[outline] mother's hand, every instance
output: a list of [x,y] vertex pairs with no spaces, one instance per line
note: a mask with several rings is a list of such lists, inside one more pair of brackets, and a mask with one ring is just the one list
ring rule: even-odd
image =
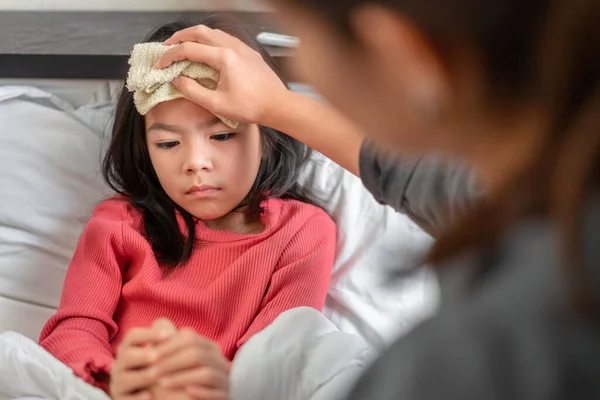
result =
[[243,123],[265,124],[270,114],[274,112],[288,92],[287,88],[258,52],[254,50],[238,39],[222,31],[209,28],[204,25],[200,25],[177,32],[163,44],[177,46],[169,49],[157,63],[156,68],[164,68],[177,61],[188,60],[207,64],[221,73],[216,90],[207,89],[192,79],[185,77],[178,77],[172,82],[185,97],[213,113]]

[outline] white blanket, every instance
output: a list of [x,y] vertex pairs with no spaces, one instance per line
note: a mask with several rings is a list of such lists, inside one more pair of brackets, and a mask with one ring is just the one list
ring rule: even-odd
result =
[[[266,329],[256,335],[238,352],[231,371],[231,400],[334,400],[343,399],[367,363],[370,351],[361,337],[339,332],[335,326],[320,313],[310,308],[297,308],[284,313]],[[106,394],[75,376],[70,369],[25,336],[12,332],[0,333],[0,400],[31,398],[54,400],[110,400]]]
[[311,308],[301,307],[284,312],[267,328],[253,337],[239,350],[232,367],[230,379],[231,385],[231,399],[240,400],[332,400],[344,399],[371,358],[372,353],[361,336],[340,332],[334,324],[317,311]]
[[65,400],[108,400],[109,398],[104,392],[88,384],[74,375],[71,370],[31,340],[20,334],[12,332],[0,333],[0,400],[4,400],[31,397],[35,398]]

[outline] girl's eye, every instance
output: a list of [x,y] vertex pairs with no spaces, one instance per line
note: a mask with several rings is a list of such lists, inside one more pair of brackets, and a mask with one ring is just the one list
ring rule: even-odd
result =
[[166,149],[171,149],[177,146],[180,143],[177,141],[169,141],[165,142],[162,142],[157,144],[158,149],[159,148]]
[[211,140],[212,139],[219,142],[226,141],[234,137],[235,135],[235,133],[218,133],[220,134],[215,134],[211,136]]

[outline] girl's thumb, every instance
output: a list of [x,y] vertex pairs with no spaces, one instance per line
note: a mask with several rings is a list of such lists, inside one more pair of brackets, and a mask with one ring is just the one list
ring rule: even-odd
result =
[[176,328],[173,324],[172,322],[167,319],[163,318],[156,320],[154,324],[153,325],[153,329],[156,330],[161,337],[166,339],[176,333]]

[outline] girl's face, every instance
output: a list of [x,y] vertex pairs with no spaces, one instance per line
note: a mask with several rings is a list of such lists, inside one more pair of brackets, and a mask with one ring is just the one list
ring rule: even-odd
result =
[[178,99],[161,103],[146,114],[145,118],[147,146],[153,167],[164,190],[171,199],[190,214],[202,220],[213,220],[225,216],[242,202],[249,192],[256,178],[262,157],[260,132],[258,126],[242,124],[235,130],[231,129],[215,116],[203,108],[185,99]]

